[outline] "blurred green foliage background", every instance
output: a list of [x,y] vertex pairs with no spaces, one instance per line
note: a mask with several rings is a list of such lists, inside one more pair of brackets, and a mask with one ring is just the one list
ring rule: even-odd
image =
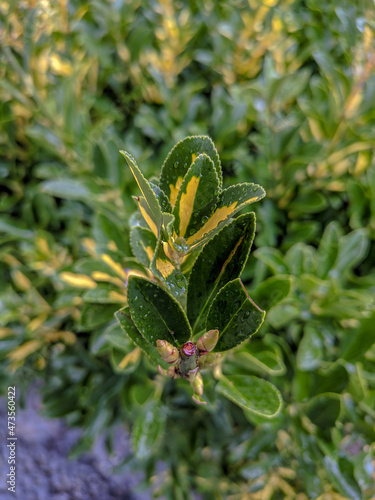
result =
[[[0,349],[2,390],[16,383],[23,389],[33,380],[43,378],[44,412],[84,428],[84,436],[74,453],[89,449],[99,432],[106,431],[109,437],[116,422],[126,423],[131,432],[134,454],[123,466],[141,469],[156,493],[172,499],[188,499],[194,490],[208,499],[368,499],[374,497],[375,356],[374,298],[375,286],[375,76],[374,5],[370,0],[321,2],[316,0],[154,1],[9,0],[0,2],[0,272]],[[194,134],[211,135],[221,157],[225,185],[246,181],[262,184],[268,196],[255,206],[258,233],[243,278],[251,296],[269,313],[257,339],[226,358],[227,372],[242,370],[271,380],[281,390],[286,406],[274,421],[259,421],[214,392],[214,379],[205,381],[211,403],[205,409],[194,407],[186,386],[174,381],[163,384],[153,368],[123,336],[112,316],[123,301],[118,275],[101,257],[104,252],[127,269],[137,269],[129,244],[128,220],[135,207],[132,197],[137,187],[117,150],[131,151],[147,178],[158,174],[166,154],[178,140]],[[106,281],[119,288],[118,302],[104,298],[93,303],[88,292],[96,281]]]

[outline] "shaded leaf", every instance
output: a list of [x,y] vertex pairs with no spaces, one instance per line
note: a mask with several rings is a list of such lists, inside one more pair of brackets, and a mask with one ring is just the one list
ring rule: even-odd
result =
[[344,273],[356,267],[363,259],[367,254],[369,246],[369,241],[368,234],[366,229],[358,229],[340,238],[339,249],[337,260],[333,269],[331,270],[330,275],[339,278]]
[[323,342],[321,337],[317,328],[311,325],[305,325],[303,337],[299,345],[297,355],[297,366],[299,370],[308,371],[314,370],[319,367],[323,359]]
[[106,323],[112,319],[114,312],[118,309],[118,305],[110,304],[101,304],[99,303],[93,304],[88,303],[83,306],[81,313],[80,322],[79,326],[80,330],[91,330],[96,327]]
[[363,319],[358,329],[351,333],[352,340],[347,347],[342,355],[342,358],[348,361],[353,361],[357,359],[367,351],[375,342],[375,312],[373,312],[370,317]]
[[215,298],[208,313],[206,324],[206,330],[219,329],[219,340],[214,351],[220,352],[234,348],[257,332],[263,321],[266,313],[260,309],[251,299],[248,295],[240,279],[237,279],[230,282],[222,288]]
[[151,400],[140,408],[140,412],[137,417],[131,434],[133,447],[136,457],[140,460],[147,460],[154,451],[157,446],[159,441],[161,438],[165,428],[166,417],[158,401],[156,400]]
[[286,367],[284,363],[280,348],[271,342],[267,344],[263,340],[254,340],[248,343],[246,343],[242,349],[236,353],[235,363],[241,366],[241,369],[254,370],[257,372],[264,373],[275,376],[280,376],[286,374]]
[[315,256],[316,262],[317,276],[320,278],[325,278],[332,267],[333,267],[338,255],[339,245],[339,225],[335,221],[328,224],[323,234],[317,251]]
[[329,479],[339,492],[345,496],[345,498],[349,498],[352,500],[362,500],[363,496],[360,488],[355,478],[353,464],[347,459],[343,457],[336,459],[327,455],[323,460],[326,471]]
[[334,393],[323,393],[325,394],[320,394],[311,399],[306,406],[306,414],[311,421],[318,427],[323,430],[325,430],[335,426],[336,421],[339,416],[341,408],[341,400],[339,395]]
[[[128,336],[136,346],[140,347],[149,357],[155,364],[160,365],[164,368],[168,369],[169,365],[161,359],[158,352],[156,347],[148,342],[142,335],[137,328],[134,322],[131,317],[130,308],[127,306],[120,310],[115,313],[116,319],[118,320],[119,324],[123,330]],[[120,348],[120,339],[111,337],[110,340],[114,343]]]

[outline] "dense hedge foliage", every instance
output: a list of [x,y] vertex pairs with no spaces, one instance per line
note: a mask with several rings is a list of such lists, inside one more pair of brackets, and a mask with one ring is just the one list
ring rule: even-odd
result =
[[[321,2],[316,0],[218,1],[60,1],[1,2],[0,48],[0,257],[0,345],[2,390],[11,382],[24,389],[34,379],[43,379],[44,412],[84,428],[84,436],[74,453],[89,448],[100,431],[108,432],[109,442],[114,424],[125,423],[131,431],[134,453],[125,465],[144,470],[155,491],[171,499],[188,499],[194,490],[208,499],[348,498],[361,500],[374,497],[375,356],[375,165],[374,150],[375,54],[373,5],[370,0]],[[286,405],[276,418],[267,420],[237,407],[216,391],[214,377],[204,376],[207,407],[195,406],[183,379],[166,381],[124,335],[112,314],[126,303],[124,283],[139,267],[129,241],[129,220],[136,207],[131,197],[138,189],[118,150],[131,151],[147,178],[157,175],[171,146],[188,135],[212,136],[222,161],[225,187],[242,181],[263,185],[268,196],[254,207],[258,225],[252,253],[241,277],[249,293],[268,315],[256,338],[225,357],[226,376],[243,373],[269,380],[280,390]],[[99,282],[103,295],[91,293]]]

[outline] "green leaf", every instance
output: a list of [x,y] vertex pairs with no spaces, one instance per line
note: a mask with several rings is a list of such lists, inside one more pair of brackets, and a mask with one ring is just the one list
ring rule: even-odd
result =
[[251,299],[248,295],[240,279],[237,279],[230,282],[222,288],[215,298],[208,313],[206,324],[206,330],[219,329],[219,340],[214,350],[218,352],[226,351],[235,347],[256,333],[264,320],[265,314]]
[[323,430],[325,430],[335,426],[336,421],[339,416],[341,408],[341,400],[339,395],[334,393],[323,393],[325,394],[320,394],[311,399],[306,406],[306,414],[313,424]]
[[204,246],[193,267],[189,280],[187,300],[187,313],[194,332],[202,329],[212,302],[219,290],[230,281],[240,276],[247,259],[254,236],[255,228],[255,213],[248,213],[235,219],[221,230],[215,237]]
[[193,136],[186,138],[175,145],[168,155],[163,165],[160,180],[160,187],[170,200],[172,207],[175,205],[179,189],[184,178],[191,165],[200,154],[205,154],[211,159],[214,164],[219,181],[220,188],[222,184],[222,175],[220,161],[217,151],[211,139],[206,136]]
[[236,352],[235,363],[241,366],[241,369],[249,370],[253,370],[260,373],[275,376],[280,376],[286,374],[286,367],[284,363],[280,347],[271,342],[266,344],[265,339],[254,340],[244,345],[244,346],[240,351]]
[[187,342],[191,336],[191,329],[184,312],[176,300],[159,286],[145,279],[137,277],[130,277],[128,287],[128,300],[132,317],[138,329],[141,333],[151,344],[155,345],[158,339],[167,341],[174,345],[180,346]]
[[0,219],[0,231],[10,235],[16,238],[30,240],[34,235],[33,231],[26,229],[26,225],[18,219],[5,216],[2,215]]
[[131,434],[132,440],[132,444],[136,457],[140,460],[147,460],[156,450],[165,428],[166,417],[158,400],[152,400],[140,408],[140,412],[137,417]]
[[310,188],[303,188],[296,198],[292,201],[288,208],[292,211],[296,211],[305,214],[313,214],[318,213],[326,209],[328,205],[328,201],[324,195],[318,191],[309,187]]
[[333,269],[331,270],[330,275],[336,278],[340,278],[341,275],[354,268],[361,262],[368,253],[369,243],[368,233],[366,229],[358,229],[340,238],[339,249],[337,260]]
[[[111,345],[111,346],[115,347],[120,350],[127,352],[131,350],[133,344],[130,339],[128,335],[124,335],[124,331],[121,326],[117,321],[105,329],[104,334],[105,338]],[[114,315],[117,316],[118,312]]]
[[288,296],[291,288],[291,276],[272,276],[261,283],[252,293],[253,299],[263,310],[268,311],[273,307],[284,299]]
[[88,201],[92,201],[95,194],[98,194],[99,190],[97,186],[92,182],[85,182],[80,180],[63,178],[45,181],[39,186],[43,192],[55,197],[72,200]]
[[323,342],[318,329],[311,325],[305,325],[303,337],[299,345],[297,355],[297,366],[299,370],[306,371],[310,371],[314,370],[320,366],[323,359]]
[[[116,319],[118,320],[119,324],[123,330],[136,346],[140,347],[149,357],[154,363],[161,366],[166,369],[168,369],[169,365],[161,359],[158,352],[156,347],[148,342],[142,335],[137,328],[131,316],[130,309],[128,306],[126,306],[115,313]],[[116,338],[110,337],[110,341],[118,347],[121,347],[120,342],[121,342],[120,338],[117,338],[117,331],[116,334]]]
[[289,274],[289,270],[284,261],[284,257],[280,251],[276,249],[267,247],[261,247],[254,252],[255,257],[268,266],[272,270],[274,274]]
[[107,303],[111,304],[120,303],[124,303],[126,300],[125,295],[120,294],[118,287],[107,284],[100,284],[95,288],[87,290],[83,295],[82,298],[84,302],[93,303]]
[[288,250],[285,256],[284,261],[288,267],[292,275],[299,277],[303,273],[310,273],[315,274],[315,251],[312,247],[307,245],[303,243],[297,243]]
[[150,267],[157,241],[155,235],[149,229],[138,226],[131,228],[130,237],[130,243],[132,251],[135,257],[145,266]]
[[[131,170],[145,201],[146,207],[143,207],[140,205],[141,212],[147,223],[150,225],[148,219],[149,217],[154,225],[155,225],[157,232],[159,231],[162,223],[162,211],[155,194],[152,188],[141,172],[134,159],[130,154],[124,151],[119,151],[124,157],[127,162],[129,167]],[[154,229],[153,231],[156,236]],[[143,213],[147,212],[147,214]]]
[[270,418],[276,417],[282,409],[282,398],[280,393],[270,382],[254,376],[249,376],[233,375],[226,377],[222,377],[216,387],[219,392],[239,406],[255,414]]
[[108,322],[113,319],[114,312],[118,309],[118,305],[110,304],[100,304],[98,303],[94,304],[88,303],[83,306],[81,313],[79,328],[82,331],[90,331],[96,327]]
[[337,360],[336,362],[330,363],[326,369],[321,368],[314,375],[312,387],[312,394],[316,395],[324,393],[335,393],[339,394],[346,390],[349,380],[348,372],[342,364],[341,360]]
[[352,340],[351,341],[343,353],[342,358],[346,360],[351,362],[358,359],[370,349],[375,342],[375,312],[373,312],[370,317],[363,319],[359,327],[356,331],[351,333]]
[[128,231],[125,232],[123,227],[121,227],[111,218],[103,214],[98,214],[94,219],[92,231],[94,239],[96,243],[108,246],[108,243],[114,242],[117,248],[123,252],[129,248],[128,239]]
[[219,192],[219,181],[214,164],[210,158],[205,154],[201,154],[196,158],[186,174],[180,187],[173,213],[175,217],[175,230],[178,235],[185,238],[196,234],[201,227],[205,224],[212,214],[217,204]]
[[363,496],[360,488],[355,478],[353,464],[347,459],[344,456],[337,459],[327,456],[323,459],[326,472],[330,481],[340,493],[351,500],[362,500]]
[[287,324],[291,322],[292,320],[300,317],[302,312],[300,303],[297,299],[293,298],[287,297],[271,309],[267,316],[267,322],[276,329],[282,327]]
[[339,243],[339,226],[337,222],[334,221],[328,224],[323,234],[317,251],[315,257],[316,261],[317,277],[320,278],[325,278],[328,274],[331,268],[333,267],[338,255]]

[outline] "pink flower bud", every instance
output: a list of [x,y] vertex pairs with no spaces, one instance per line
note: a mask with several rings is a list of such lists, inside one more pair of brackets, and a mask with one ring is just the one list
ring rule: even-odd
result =
[[188,342],[183,345],[182,350],[185,355],[185,356],[190,357],[196,354],[197,348],[195,344],[191,342]]

